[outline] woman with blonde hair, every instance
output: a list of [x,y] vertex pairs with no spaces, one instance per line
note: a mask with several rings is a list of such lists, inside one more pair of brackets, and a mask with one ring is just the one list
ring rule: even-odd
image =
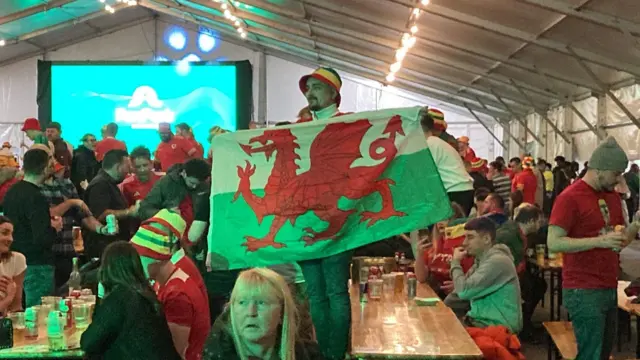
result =
[[266,268],[255,268],[241,272],[232,291],[230,301],[224,313],[216,321],[205,345],[202,360],[243,360],[254,359],[269,360],[273,359],[286,360],[310,360],[323,359],[316,343],[300,341],[297,335],[297,319],[296,304],[285,280],[274,271]]

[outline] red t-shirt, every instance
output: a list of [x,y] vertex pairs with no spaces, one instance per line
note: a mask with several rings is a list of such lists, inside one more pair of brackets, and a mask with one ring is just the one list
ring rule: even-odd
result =
[[[599,200],[604,199],[608,208],[610,219],[609,226],[624,225],[621,201],[619,195],[614,192],[597,192],[585,182],[580,179],[565,189],[556,199],[549,220],[549,224],[563,228],[569,238],[586,238],[599,236],[605,227],[605,221],[599,206]],[[617,284],[619,268],[619,254],[609,249],[597,248],[582,252],[568,253],[563,254],[563,288],[596,289],[606,288],[611,289],[617,288]]]
[[160,163],[162,172],[166,172],[169,168],[175,164],[183,163],[190,159],[195,158],[198,151],[192,142],[182,137],[175,136],[169,141],[160,143],[155,153],[155,160]]
[[95,147],[96,159],[100,162],[102,161],[105,155],[108,151],[116,149],[123,150],[127,150],[126,144],[122,141],[116,139],[112,137],[106,137],[97,143]]
[[120,185],[123,194],[129,206],[133,205],[139,200],[143,200],[151,190],[156,181],[163,176],[156,174],[152,172],[148,181],[146,182],[141,182],[137,176],[133,175],[126,178]]
[[[439,239],[429,251],[425,253],[425,263],[429,269],[430,274],[439,285],[446,281],[450,281],[450,264],[454,249],[461,246],[465,238],[464,223],[447,227],[443,238]],[[473,266],[474,258],[469,256],[461,260],[461,265],[465,273]]]
[[174,265],[179,268],[183,271],[194,281],[205,297],[208,302],[208,296],[204,280],[197,267],[193,261],[189,257],[184,254],[184,251],[182,251],[182,257]]
[[207,300],[203,295],[195,282],[181,269],[177,268],[170,278],[168,282],[161,287],[158,293],[158,299],[162,303],[166,319],[168,323],[173,323],[178,325],[190,327],[189,338],[189,342],[186,352],[185,360],[200,360],[203,348],[210,329],[210,324],[209,305]]
[[524,170],[514,175],[512,182],[512,192],[518,190],[522,191],[523,197],[523,202],[531,204],[535,204],[535,197],[537,186],[537,179],[535,175],[531,169],[524,169]]

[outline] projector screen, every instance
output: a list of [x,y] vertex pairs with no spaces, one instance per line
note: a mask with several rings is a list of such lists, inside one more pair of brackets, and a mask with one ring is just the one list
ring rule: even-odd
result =
[[[157,131],[159,122],[170,122],[175,133],[175,124],[186,123],[190,125],[197,140],[208,150],[208,131],[214,124],[231,131],[246,128],[250,118],[251,100],[251,69],[248,62],[213,64],[190,64],[183,62],[175,64],[111,63],[69,63],[43,62],[48,67],[39,66],[39,89],[49,90],[39,94],[38,102],[40,119],[44,126],[51,121],[59,122],[62,127],[62,137],[75,146],[79,145],[81,137],[88,132],[101,139],[101,126],[114,121],[119,127],[117,138],[125,141],[130,152],[135,146],[144,145],[154,152],[160,141]],[[241,83],[248,84],[249,89],[239,89]]]

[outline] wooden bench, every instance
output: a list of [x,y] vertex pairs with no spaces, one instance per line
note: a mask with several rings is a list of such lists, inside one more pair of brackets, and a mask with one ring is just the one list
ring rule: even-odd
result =
[[553,346],[554,344],[562,358],[567,360],[576,358],[577,354],[577,343],[571,322],[556,321],[554,322],[544,322],[543,324],[548,334],[548,358],[549,360],[553,359],[553,355],[554,351]]

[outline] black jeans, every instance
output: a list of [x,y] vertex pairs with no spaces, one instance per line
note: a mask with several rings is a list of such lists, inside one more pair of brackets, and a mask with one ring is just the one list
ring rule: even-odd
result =
[[465,213],[465,216],[468,216],[474,204],[474,190],[467,190],[469,191],[449,192],[447,194],[450,201],[456,203],[462,207]]

